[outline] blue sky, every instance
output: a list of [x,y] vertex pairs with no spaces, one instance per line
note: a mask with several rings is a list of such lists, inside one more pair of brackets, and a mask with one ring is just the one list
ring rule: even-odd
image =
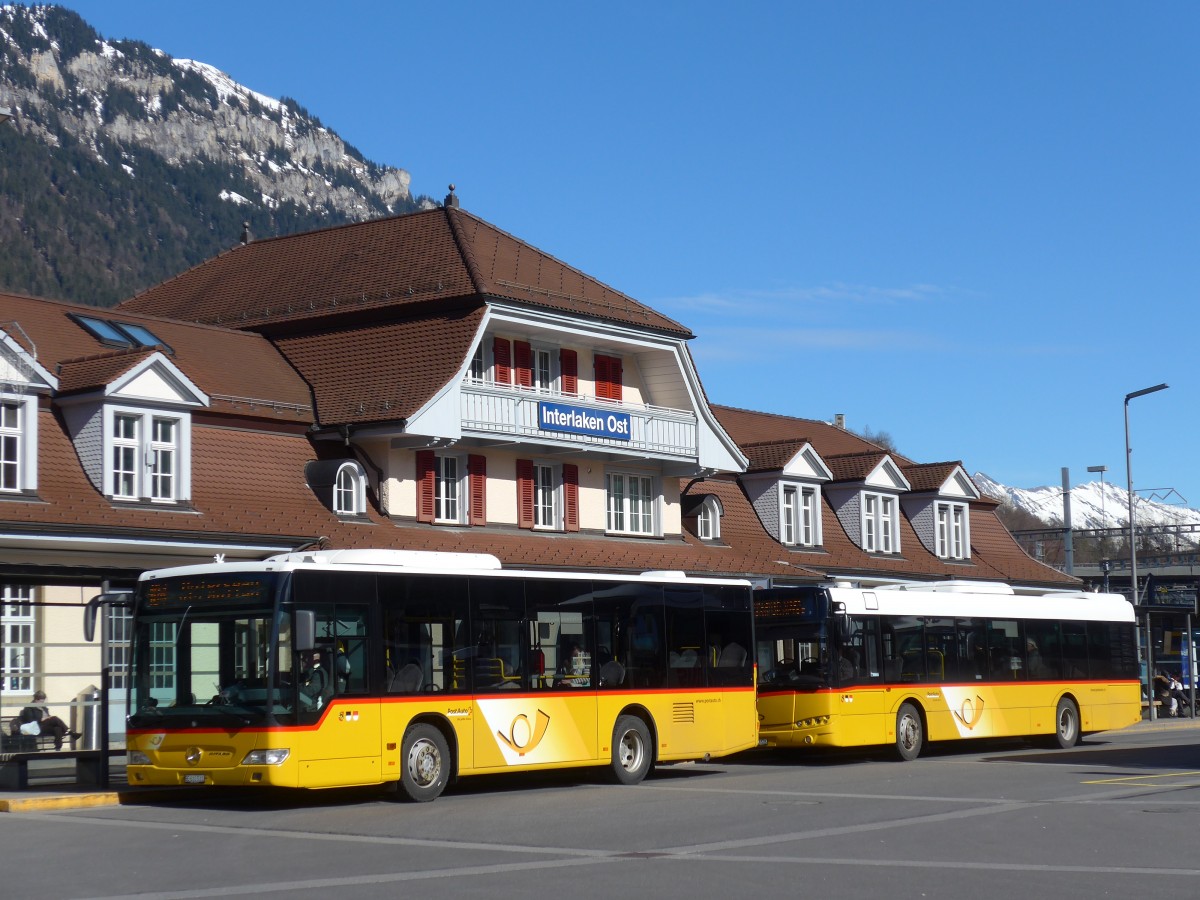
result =
[[690,326],[701,377],[713,402],[827,420],[843,412],[850,428],[888,432],[901,452],[920,461],[962,460],[966,468],[1021,488],[1060,483],[1064,465],[1080,483],[1089,465],[1108,465],[1107,481],[1125,484],[1124,396],[1165,381],[1171,389],[1130,403],[1135,489],[1168,488],[1200,508],[1200,484],[1191,449],[1200,445],[1196,354],[1187,338],[1198,331],[1200,5],[1188,2],[818,3],[467,3],[79,0],[67,3],[107,38],[138,38],[172,55],[210,63],[257,92],[294,98],[371,159],[410,171],[413,191],[440,199],[453,181],[464,208]]

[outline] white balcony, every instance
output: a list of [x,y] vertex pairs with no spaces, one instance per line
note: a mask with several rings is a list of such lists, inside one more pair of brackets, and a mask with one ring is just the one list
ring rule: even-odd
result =
[[[542,392],[468,381],[461,386],[462,406],[461,428],[464,436],[495,438],[504,437],[557,446],[586,446],[663,459],[697,461],[699,455],[697,417],[690,411],[616,402],[552,392]],[[587,434],[572,430],[543,427],[540,410],[543,403],[575,409],[607,419],[612,415],[623,423],[628,416],[628,438],[599,434]]]

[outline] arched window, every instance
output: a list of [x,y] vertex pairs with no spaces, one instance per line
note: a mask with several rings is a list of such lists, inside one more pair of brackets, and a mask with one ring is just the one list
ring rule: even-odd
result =
[[715,541],[720,539],[720,530],[721,516],[723,511],[719,499],[713,496],[706,496],[697,512],[697,537],[702,540]]
[[362,471],[358,464],[353,462],[346,462],[338,470],[334,485],[334,511],[339,515],[356,516],[365,513],[365,487]]

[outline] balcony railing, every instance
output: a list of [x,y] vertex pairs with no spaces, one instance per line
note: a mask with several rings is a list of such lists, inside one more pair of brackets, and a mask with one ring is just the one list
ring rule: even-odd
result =
[[[514,437],[566,446],[582,445],[637,452],[652,457],[694,460],[698,458],[698,433],[696,415],[690,411],[609,401],[552,392],[536,391],[467,381],[462,384],[462,428],[464,435]],[[629,438],[542,428],[539,409],[542,402],[574,408],[603,417],[615,414],[622,419],[628,415]]]

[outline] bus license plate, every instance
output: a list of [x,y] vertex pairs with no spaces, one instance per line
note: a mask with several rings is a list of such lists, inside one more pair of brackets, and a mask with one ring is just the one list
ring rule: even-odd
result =
[[183,779],[185,784],[206,784],[206,775],[202,774],[186,774]]

